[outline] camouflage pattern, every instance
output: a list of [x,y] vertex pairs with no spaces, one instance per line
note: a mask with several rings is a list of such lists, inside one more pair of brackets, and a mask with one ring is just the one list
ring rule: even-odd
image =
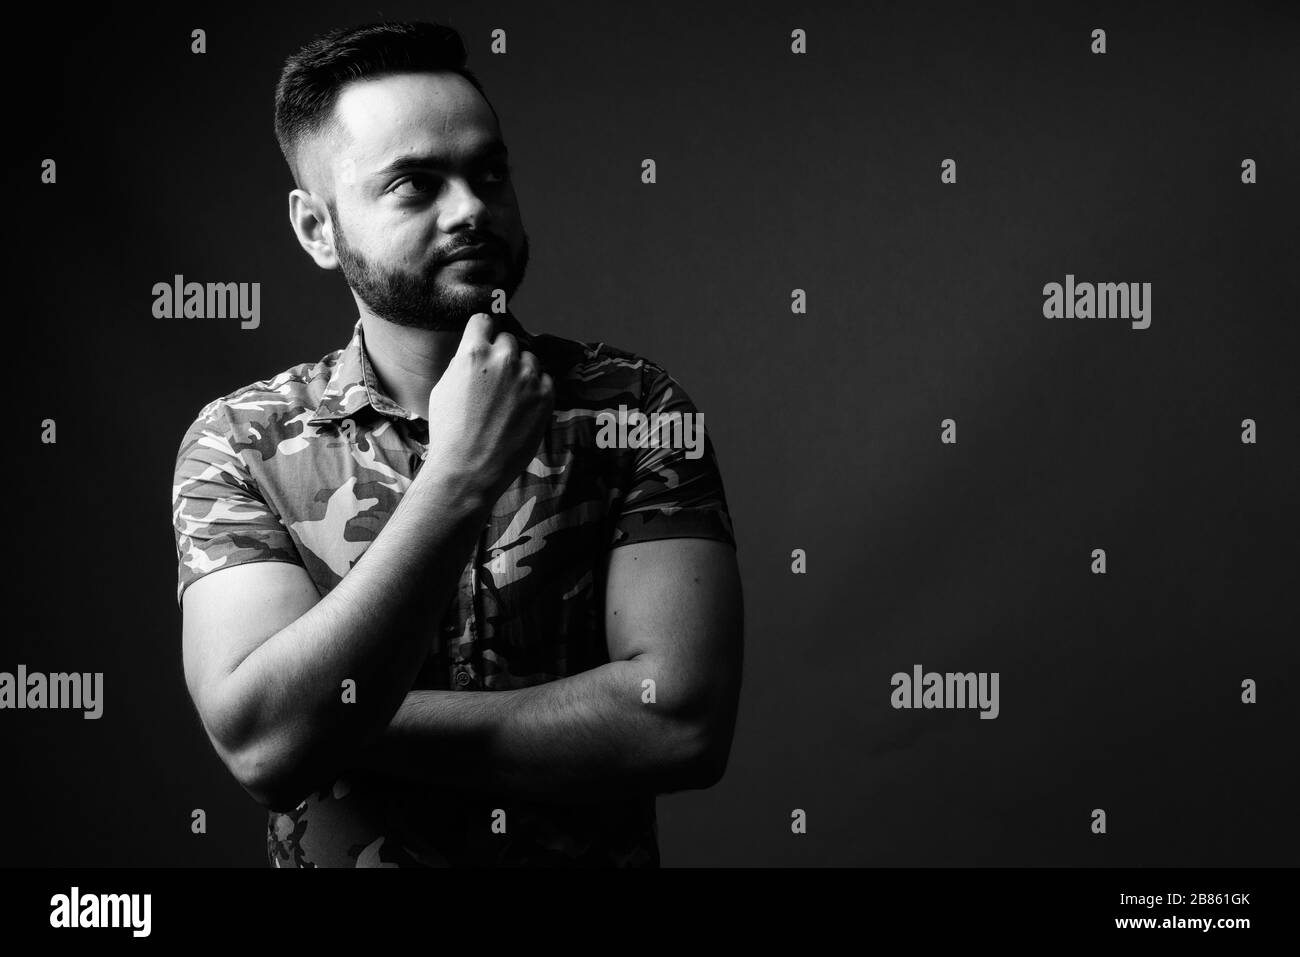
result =
[[[530,686],[593,669],[609,660],[604,633],[604,561],[609,549],[636,542],[685,536],[736,543],[713,448],[706,431],[703,456],[690,460],[680,448],[598,448],[596,416],[602,411],[697,412],[692,400],[662,367],[647,359],[604,345],[528,333],[512,315],[504,322],[556,381],[555,411],[537,455],[494,506],[414,687],[485,692]],[[365,350],[360,320],[347,347],[216,399],[202,409],[181,443],[175,470],[172,507],[178,556],[178,603],[187,585],[213,571],[248,562],[281,561],[304,566],[323,598],[339,583],[382,529],[427,455],[428,424],[383,394]],[[654,797],[594,807],[533,804],[506,797],[465,798],[363,772],[348,772],[286,813],[270,813],[267,835],[268,861],[276,867],[498,865],[654,866],[659,862]],[[493,808],[507,811],[507,836],[490,833]]]

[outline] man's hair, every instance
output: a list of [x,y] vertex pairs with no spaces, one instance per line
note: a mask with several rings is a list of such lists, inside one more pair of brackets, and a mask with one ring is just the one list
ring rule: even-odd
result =
[[497,116],[478,78],[466,67],[467,53],[458,31],[448,26],[424,22],[384,22],[337,29],[316,37],[287,59],[275,92],[275,133],[297,186],[303,188],[297,152],[302,140],[320,133],[334,123],[334,109],[342,87],[352,81],[394,73],[423,72],[451,72],[460,75],[475,87]]

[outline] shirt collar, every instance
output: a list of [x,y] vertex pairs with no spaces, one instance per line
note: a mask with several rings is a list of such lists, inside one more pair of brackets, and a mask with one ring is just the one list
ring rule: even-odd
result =
[[[382,391],[365,347],[362,321],[358,318],[350,342],[340,353],[320,401],[309,424],[313,424],[350,417],[367,406],[384,415],[406,419],[416,418]],[[498,318],[499,328],[515,336],[522,347],[534,351],[537,345],[535,337],[527,332],[516,317],[508,311]]]

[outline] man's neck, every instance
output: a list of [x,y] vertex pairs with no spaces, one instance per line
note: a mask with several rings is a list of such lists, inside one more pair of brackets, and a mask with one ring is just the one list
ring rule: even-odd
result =
[[403,408],[427,421],[429,394],[441,377],[459,347],[461,331],[433,331],[395,324],[378,318],[366,311],[361,314],[365,350],[382,390]]
[[[429,394],[440,379],[459,348],[463,330],[435,331],[400,325],[378,318],[365,309],[361,313],[365,350],[382,390],[403,408],[427,421]],[[496,327],[521,335],[523,331],[516,318],[508,312],[497,318]]]

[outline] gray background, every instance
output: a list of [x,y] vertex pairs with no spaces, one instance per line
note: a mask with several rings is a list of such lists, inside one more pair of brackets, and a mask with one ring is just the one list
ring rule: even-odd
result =
[[[290,235],[284,195],[292,186],[272,134],[273,89],[283,58],[317,31],[374,19],[434,19],[458,27],[503,122],[534,257],[512,309],[531,330],[607,342],[663,362],[706,413],[740,542],[748,621],[744,694],[731,765],[718,787],[660,799],[662,860],[668,865],[1271,865],[1295,863],[1297,332],[1298,19],[1293,4],[1129,5],[676,4],[310,4],[295,11],[196,4],[73,19],[43,8],[14,23],[8,72],[14,138],[6,151],[10,279],[19,299],[11,315],[8,623],[0,670],[105,671],[105,715],[4,711],[3,865],[264,865],[263,814],[218,762],[183,686],[170,509],[171,466],[184,429],[207,400],[346,344],[355,309],[339,277],[319,272]],[[154,320],[151,287],[177,273],[194,280],[262,283],[262,328],[242,332],[235,320]],[[999,671],[1002,713],[891,710],[889,677],[918,663],[934,671]],[[1071,272],[1081,280],[1153,282],[1153,322],[1043,319],[1041,286]],[[959,444],[940,445],[939,421],[957,418]],[[488,53],[490,30],[507,29],[508,56]],[[1089,574],[1092,548],[1108,550],[1109,575]],[[39,184],[40,160],[57,158],[58,185]],[[1242,418],[1259,421],[1259,445],[1239,443]],[[958,185],[939,184],[940,161],[958,159]],[[1242,678],[1259,680],[1259,704],[1240,704]],[[791,289],[808,290],[809,315],[790,314]],[[1240,184],[1241,158],[1259,162],[1259,184]],[[789,53],[792,28],[808,30],[809,54]],[[1088,52],[1093,27],[1108,30],[1108,54]],[[58,420],[58,445],[38,442],[44,417]],[[658,185],[639,183],[642,158],[658,161]],[[1089,833],[1094,807],[1108,810],[1109,834]],[[807,549],[808,574],[790,574],[791,549]],[[808,811],[808,834],[790,834],[791,809]],[[189,833],[194,807],[208,811],[208,835]],[[207,29],[208,53],[189,53],[192,28]]]

